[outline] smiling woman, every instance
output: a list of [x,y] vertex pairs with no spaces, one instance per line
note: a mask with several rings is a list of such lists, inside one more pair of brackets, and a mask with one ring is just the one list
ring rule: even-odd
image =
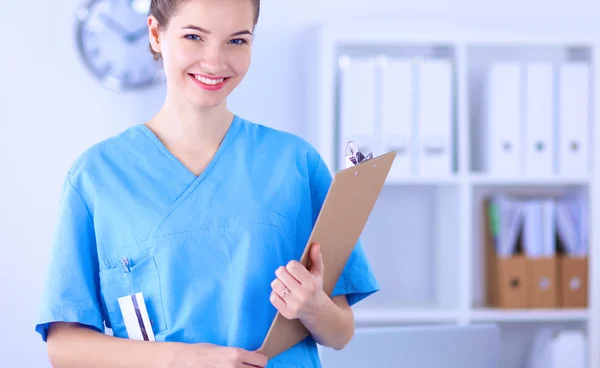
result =
[[[226,98],[240,84],[250,67],[252,43],[260,5],[259,0],[152,0],[146,31],[153,52],[160,56],[165,71],[167,91],[163,106],[155,116],[89,148],[73,164],[66,177],[47,282],[36,329],[47,343],[52,366],[85,368],[138,367],[183,368],[320,367],[317,344],[341,350],[355,333],[351,305],[380,290],[360,242],[356,245],[331,296],[323,290],[324,269],[319,245],[312,244],[308,269],[299,262],[332,181],[331,173],[314,147],[300,137],[246,120],[229,111]],[[284,318],[300,320],[311,336],[269,361],[259,350],[278,311]],[[105,326],[112,329],[112,336],[105,335]]]
[[[233,91],[244,77],[250,65],[252,36],[259,17],[260,7],[260,0],[241,0],[220,2],[216,1],[170,0],[152,0],[148,25],[150,32],[150,48],[156,59],[162,59],[166,75],[172,90],[183,91],[182,97],[193,100],[196,104],[208,106],[217,104]],[[219,92],[204,95],[202,91]]]

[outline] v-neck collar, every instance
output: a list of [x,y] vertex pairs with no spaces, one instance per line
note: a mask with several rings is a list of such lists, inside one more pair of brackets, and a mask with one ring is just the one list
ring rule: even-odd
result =
[[234,138],[240,125],[239,116],[234,115],[231,123],[214,155],[206,166],[199,175],[196,175],[185,166],[163,143],[145,124],[139,124],[138,126],[145,134],[159,149],[166,157],[177,166],[178,166],[181,171],[192,180],[199,182],[209,173],[216,164],[218,160],[229,144]]

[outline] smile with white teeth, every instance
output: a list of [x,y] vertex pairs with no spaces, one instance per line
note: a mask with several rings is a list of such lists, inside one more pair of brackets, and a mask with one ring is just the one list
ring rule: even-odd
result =
[[209,85],[213,85],[218,84],[224,81],[224,78],[216,79],[209,79],[198,75],[194,75],[195,78],[199,81],[205,84]]

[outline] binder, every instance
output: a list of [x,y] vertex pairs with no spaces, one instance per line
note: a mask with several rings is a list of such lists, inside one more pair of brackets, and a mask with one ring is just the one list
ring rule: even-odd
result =
[[389,175],[390,177],[401,178],[413,173],[415,168],[414,160],[416,156],[415,151],[416,147],[415,127],[415,84],[414,65],[408,58],[383,58],[380,64],[381,72],[381,118],[383,146],[383,152],[394,151],[398,153]]
[[[343,56],[339,60],[340,74],[339,88],[340,98],[340,124],[339,128],[340,146],[349,141],[361,142],[360,151],[367,152],[374,151],[375,145],[376,91],[376,80],[377,66],[375,57]],[[343,162],[339,162],[339,167],[344,167]]]
[[538,329],[528,357],[528,361],[527,368],[562,368],[566,367],[573,368],[582,368],[587,367],[586,360],[587,340],[583,331],[579,330],[561,330],[560,328],[546,327]]
[[555,239],[555,206],[553,200],[545,198],[528,200],[524,204],[525,208],[525,220],[523,232],[523,243],[527,259],[527,265],[529,269],[530,293],[529,306],[535,308],[555,308],[559,305],[558,296],[558,284],[557,280],[558,268],[558,263],[555,253],[556,246]]
[[574,368],[584,368],[589,366],[587,357],[588,345],[588,340],[584,331],[580,330],[571,329],[569,330],[563,330],[557,333],[550,346],[551,351],[552,365],[544,368],[561,368],[565,367]]
[[589,132],[591,120],[591,114],[590,67],[584,63],[567,63],[560,66],[558,113],[558,170],[559,174],[576,175],[584,175],[588,173],[589,163]]
[[[327,295],[331,295],[351,253],[357,243],[387,177],[397,152],[390,152],[383,155],[361,162],[356,165],[337,172],[334,177],[304,252],[300,260],[301,264],[308,268],[308,257],[310,246],[316,242],[320,243],[325,272],[323,282],[323,289]],[[287,350],[309,336],[309,332],[299,320],[289,320],[277,313],[261,347],[257,351],[271,358]]]
[[483,201],[484,233],[486,272],[486,294],[487,304],[501,308],[528,308],[528,297],[530,293],[530,286],[528,282],[528,265],[527,258],[520,249],[520,235],[524,225],[525,209],[517,200],[504,196],[494,196]]
[[564,250],[559,258],[561,284],[560,293],[561,306],[565,308],[584,308],[588,306],[588,289],[589,267],[588,262],[589,242],[588,237],[589,221],[588,206],[587,201],[579,197],[566,197],[559,200],[557,204],[557,221],[556,226],[558,237]]
[[525,110],[525,171],[528,175],[537,176],[548,176],[554,173],[554,125],[554,76],[552,64],[546,63],[530,63],[526,69]]
[[512,176],[518,176],[521,172],[522,150],[521,117],[522,103],[521,80],[521,69],[518,63],[512,62],[495,62],[489,67],[486,104],[487,125],[486,130],[487,151],[486,168],[490,174]]
[[452,173],[452,149],[453,95],[453,75],[450,61],[444,60],[425,60],[420,65],[418,76],[418,125],[419,147],[417,162],[419,174],[430,175],[443,175]]

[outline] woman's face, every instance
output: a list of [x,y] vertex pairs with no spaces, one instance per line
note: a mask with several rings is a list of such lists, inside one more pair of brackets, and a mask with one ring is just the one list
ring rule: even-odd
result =
[[251,0],[189,0],[181,2],[169,21],[168,26],[159,28],[155,18],[150,15],[149,20],[151,35],[161,36],[159,43],[151,37],[152,46],[157,51],[161,52],[166,75],[168,92],[178,98],[184,98],[196,107],[209,108],[217,106],[224,102],[226,98],[240,83],[249,69],[251,58],[252,35],[254,23],[254,6]]

